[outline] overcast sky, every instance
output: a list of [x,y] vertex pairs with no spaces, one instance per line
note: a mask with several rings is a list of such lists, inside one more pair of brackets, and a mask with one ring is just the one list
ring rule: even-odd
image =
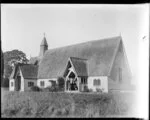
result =
[[8,51],[15,49],[21,50],[26,54],[29,59],[30,55],[33,57],[38,55],[40,48],[40,44],[43,38],[43,34],[45,31],[47,41],[50,49],[63,46],[94,40],[111,37],[118,36],[121,34],[124,44],[128,59],[131,70],[134,77],[137,69],[138,60],[139,46],[139,41],[141,41],[144,36],[148,36],[148,5],[144,4],[138,5],[67,5],[63,4],[63,5],[46,4],[30,5],[26,4],[18,5],[20,4],[5,5],[3,4],[1,8],[1,26],[2,24],[1,30],[2,48],[3,52]]

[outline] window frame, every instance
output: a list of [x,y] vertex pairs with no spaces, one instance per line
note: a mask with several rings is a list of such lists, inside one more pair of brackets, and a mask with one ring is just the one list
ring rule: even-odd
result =
[[85,78],[84,80],[84,84],[87,84],[87,79]]
[[96,86],[97,84],[97,79],[94,79],[93,81],[93,85]]
[[97,78],[99,79],[94,79],[93,81],[93,85],[96,86],[101,86],[101,79]]
[[30,87],[34,86],[34,82],[29,81],[28,83],[28,87]]
[[82,79],[81,77],[81,84],[87,84],[87,80],[84,76]]
[[45,86],[45,81],[40,81],[40,86],[43,87]]
[[84,78],[81,77],[81,84],[84,84]]

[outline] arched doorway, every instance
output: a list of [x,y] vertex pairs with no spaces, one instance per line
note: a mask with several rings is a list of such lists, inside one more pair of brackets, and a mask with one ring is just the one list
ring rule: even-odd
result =
[[66,77],[66,91],[78,91],[79,89],[78,88],[77,81],[77,77],[76,77],[74,72],[73,71],[69,73],[71,74],[68,75],[68,77]]

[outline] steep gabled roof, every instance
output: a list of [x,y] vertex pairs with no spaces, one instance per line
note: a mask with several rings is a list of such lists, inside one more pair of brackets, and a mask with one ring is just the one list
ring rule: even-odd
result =
[[116,37],[108,38],[107,39],[97,40],[79,44],[69,46],[53,49],[51,49],[46,51],[44,56],[40,63],[39,68],[38,74],[38,78],[55,78],[62,75],[64,71],[69,57],[71,57],[84,58],[88,60],[88,75],[91,76],[103,76],[108,75],[111,65],[113,59],[115,54],[115,52],[121,39],[123,39],[119,36]]
[[20,68],[22,72],[24,78],[27,79],[37,79],[38,71],[38,66],[37,65],[27,64],[28,65],[24,65],[20,66]]
[[14,68],[10,77],[10,79],[11,79],[15,78],[16,74],[16,71],[20,68],[21,71],[24,78],[27,79],[37,79],[38,71],[38,66],[37,65],[29,64],[21,64],[16,66],[14,67],[16,68]]
[[74,57],[70,57],[70,59],[76,72],[78,76],[88,76],[87,62],[87,59],[83,59]]
[[16,71],[18,67],[18,65],[14,67],[10,76],[10,79],[13,79],[15,77]]

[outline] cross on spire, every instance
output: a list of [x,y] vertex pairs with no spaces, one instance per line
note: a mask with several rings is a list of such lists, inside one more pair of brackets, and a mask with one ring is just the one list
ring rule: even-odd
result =
[[45,31],[44,33],[44,38],[45,36]]

